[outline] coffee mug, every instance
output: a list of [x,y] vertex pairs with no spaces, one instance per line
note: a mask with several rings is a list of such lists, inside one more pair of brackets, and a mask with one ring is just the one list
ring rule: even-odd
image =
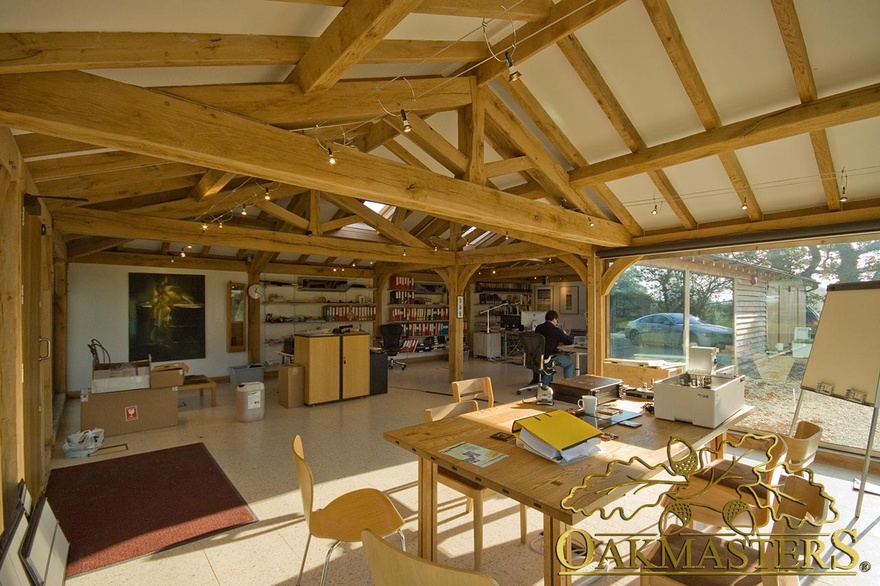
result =
[[590,415],[595,415],[597,404],[597,397],[590,395],[584,395],[577,402],[578,407],[583,410],[585,414]]

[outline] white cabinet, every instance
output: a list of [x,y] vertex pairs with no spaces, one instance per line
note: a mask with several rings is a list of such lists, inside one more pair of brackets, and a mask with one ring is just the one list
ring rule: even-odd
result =
[[501,357],[501,332],[476,332],[474,335],[474,354],[476,357],[497,358]]

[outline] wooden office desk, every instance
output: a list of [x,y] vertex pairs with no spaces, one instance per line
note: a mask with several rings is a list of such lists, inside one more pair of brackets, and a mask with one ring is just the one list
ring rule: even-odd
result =
[[177,389],[178,393],[191,390],[199,390],[201,398],[203,396],[206,389],[211,391],[211,406],[215,408],[216,404],[217,383],[203,375],[187,375],[184,380],[184,385],[179,385]]
[[[514,420],[552,409],[535,405],[532,400],[502,405],[456,417],[385,432],[384,439],[418,455],[419,495],[418,528],[419,556],[436,561],[437,541],[437,467],[443,467],[544,513],[544,583],[548,585],[571,584],[571,576],[559,575],[563,568],[555,556],[555,543],[568,527],[581,521],[584,515],[562,508],[561,503],[573,487],[582,483],[585,475],[603,473],[608,462],[639,456],[651,466],[667,461],[667,445],[669,437],[678,437],[697,449],[720,436],[734,424],[752,412],[755,407],[745,406],[716,429],[701,428],[687,423],[662,420],[646,414],[638,419],[644,425],[635,429],[615,425],[613,431],[620,439],[603,443],[603,453],[566,465],[559,465],[518,447],[513,443],[493,439],[488,436],[499,431],[509,432]],[[462,441],[468,442],[505,453],[509,456],[483,469],[441,453],[443,449]],[[618,497],[592,498],[582,490],[580,499],[570,503],[577,509],[603,505]],[[627,470],[618,466],[616,474],[623,481]]]

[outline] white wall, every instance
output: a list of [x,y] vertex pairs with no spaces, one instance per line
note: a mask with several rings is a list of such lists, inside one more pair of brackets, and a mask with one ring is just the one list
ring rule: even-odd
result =
[[90,387],[92,360],[88,345],[93,338],[98,340],[109,352],[113,362],[128,362],[129,343],[128,306],[128,276],[130,272],[176,274],[196,274],[205,276],[206,359],[186,360],[192,374],[202,374],[209,377],[228,376],[228,367],[247,364],[246,352],[230,353],[226,352],[226,335],[227,285],[229,281],[247,282],[246,272],[209,271],[180,268],[153,268],[71,263],[69,267],[68,324],[68,379],[69,391]]

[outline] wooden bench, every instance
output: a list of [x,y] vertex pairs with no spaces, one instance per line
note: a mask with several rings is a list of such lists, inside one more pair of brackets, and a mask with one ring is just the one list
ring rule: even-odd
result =
[[194,390],[200,390],[200,397],[203,397],[205,389],[210,389],[211,393],[211,406],[216,407],[216,401],[217,383],[209,379],[203,375],[188,375],[185,376],[183,385],[178,386],[178,392]]

